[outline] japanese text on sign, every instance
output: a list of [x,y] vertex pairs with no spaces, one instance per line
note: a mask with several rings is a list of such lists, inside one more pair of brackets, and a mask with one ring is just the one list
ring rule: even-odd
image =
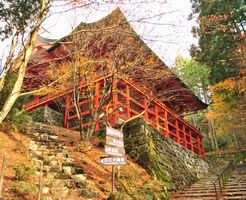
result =
[[100,163],[103,165],[123,165],[128,164],[125,162],[127,162],[125,157],[103,157],[100,159]]
[[121,156],[125,155],[125,151],[124,148],[119,148],[111,147],[106,145],[105,148],[105,153],[109,154],[107,155],[117,156]]
[[118,147],[123,147],[124,145],[123,140],[116,139],[110,136],[106,136],[106,145],[108,145]]
[[110,136],[122,139],[123,137],[123,133],[120,131],[119,130],[108,127],[106,129],[106,135],[109,136]]

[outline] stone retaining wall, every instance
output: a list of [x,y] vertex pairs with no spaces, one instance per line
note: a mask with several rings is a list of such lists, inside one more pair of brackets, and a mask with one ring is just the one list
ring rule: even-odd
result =
[[32,116],[33,121],[47,123],[45,124],[55,125],[63,127],[63,114],[56,111],[46,106],[37,109],[31,113],[31,118]]
[[184,148],[164,135],[158,132],[155,128],[148,124],[142,119],[137,119],[130,123],[124,128],[125,146],[127,154],[143,167],[154,177],[161,180],[167,182],[169,190],[173,190],[175,191],[181,189],[185,186],[191,184],[199,179],[207,173],[209,169],[209,165],[201,158],[194,153]]

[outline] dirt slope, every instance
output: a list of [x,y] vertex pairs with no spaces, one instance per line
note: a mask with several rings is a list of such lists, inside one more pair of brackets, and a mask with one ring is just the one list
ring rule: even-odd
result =
[[[111,192],[111,172],[112,168],[109,166],[102,166],[99,164],[100,156],[104,156],[103,141],[95,137],[91,141],[92,146],[87,143],[79,141],[79,133],[62,128],[53,126],[49,126],[54,130],[65,143],[68,151],[72,154],[75,163],[83,167],[88,180],[97,193],[98,195],[96,199],[107,199]],[[12,190],[13,186],[16,182],[15,175],[13,167],[22,164],[28,166],[32,165],[29,159],[29,136],[25,133],[21,133],[0,129],[0,161],[2,163],[3,153],[6,153],[7,157],[3,194],[6,199],[33,199],[33,196],[28,194],[24,196],[19,196]],[[150,197],[153,197],[157,195],[166,195],[166,190],[165,183],[155,180],[147,174],[145,170],[135,163],[128,157],[128,164],[117,169],[118,173],[116,179],[117,194],[122,198],[119,199],[131,199],[144,200]],[[34,185],[34,181],[37,181],[35,177],[28,181]],[[0,168],[1,170],[1,163]]]

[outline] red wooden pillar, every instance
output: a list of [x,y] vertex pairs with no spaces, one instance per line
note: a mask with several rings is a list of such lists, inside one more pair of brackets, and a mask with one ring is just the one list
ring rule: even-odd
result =
[[178,121],[176,118],[175,122],[176,134],[178,144],[180,144],[180,139],[179,130]]
[[168,120],[168,114],[167,110],[164,110],[164,116],[165,122],[164,121],[165,124],[166,134],[169,138],[169,133]]
[[126,84],[126,118],[129,119],[131,118],[130,111],[130,91],[129,86],[130,85]]
[[39,96],[35,96],[34,99],[34,104],[40,103],[39,102]]
[[187,135],[186,131],[186,127],[183,123],[182,131],[183,129],[183,140],[184,144],[183,144],[187,149],[187,142],[186,135]]
[[65,110],[64,121],[64,127],[68,129],[69,127],[69,119],[68,121],[70,107],[71,95],[70,97],[71,93],[70,95],[68,94],[67,93],[66,98]]
[[194,151],[194,149],[192,137],[192,133],[191,129],[189,129],[190,143],[191,147],[191,151],[195,152]]
[[143,115],[146,120],[148,121],[148,108],[147,99],[145,95],[144,98],[143,105],[145,110],[146,110]]
[[[95,97],[94,102],[95,100],[95,106],[94,104],[95,108],[98,108],[99,104],[100,90],[99,86],[99,82],[97,82],[99,81],[95,82]],[[99,129],[99,123],[97,122],[95,127],[95,131],[98,131]]]
[[156,103],[154,107],[155,118],[155,122],[157,130],[159,130],[159,125],[158,112],[158,107]]

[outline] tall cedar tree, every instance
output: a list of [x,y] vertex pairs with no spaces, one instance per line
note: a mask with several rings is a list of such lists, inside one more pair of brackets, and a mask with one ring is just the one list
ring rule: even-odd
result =
[[199,39],[199,46],[192,46],[191,51],[192,57],[201,63],[206,65],[211,68],[211,80],[212,84],[217,83],[227,78],[235,75],[245,64],[243,54],[243,48],[241,44],[243,43],[245,33],[246,5],[246,0],[233,0],[235,1],[227,0],[216,0],[212,1],[204,0],[192,0],[193,6],[192,4],[193,11],[192,15],[199,13],[199,27],[194,27],[193,32]]

